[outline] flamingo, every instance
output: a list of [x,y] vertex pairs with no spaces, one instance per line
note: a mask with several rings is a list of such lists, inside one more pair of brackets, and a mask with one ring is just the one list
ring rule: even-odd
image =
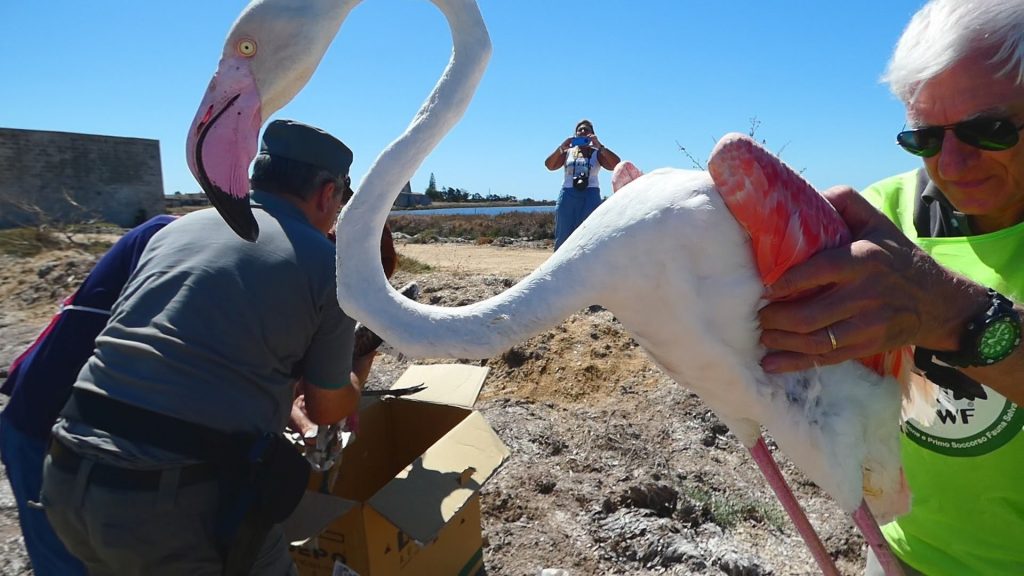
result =
[[[747,230],[752,223],[738,221],[727,202],[750,192],[762,199],[778,193],[790,203],[807,201],[808,184],[788,188],[801,179],[768,153],[749,146],[736,155],[720,154],[720,173],[664,168],[642,175],[631,172],[619,180],[621,187],[541,266],[507,291],[481,302],[454,308],[430,306],[405,299],[388,283],[378,260],[378,237],[395,197],[437,143],[463,117],[492,53],[489,37],[475,0],[431,0],[448,18],[454,49],[446,69],[407,129],[378,156],[338,219],[338,300],[343,309],[407,355],[425,357],[489,358],[554,325],[586,305],[599,304],[612,311],[663,371],[700,395],[750,451],[825,574],[839,573],[785,482],[759,432],[763,425],[792,460],[854,519],[890,576],[903,573],[878,531],[877,519],[886,520],[906,510],[910,501],[899,463],[900,382],[854,361],[785,375],[766,374],[758,364],[765,350],[758,343],[756,311],[762,304],[763,281]],[[243,176],[255,152],[260,125],[304,86],[349,11],[359,0],[256,0],[246,7],[228,34],[220,64],[203,98],[189,132],[186,151],[190,168],[227,222],[244,239],[255,240],[258,233],[245,202],[248,186]],[[824,205],[809,213],[827,213],[825,200]]]

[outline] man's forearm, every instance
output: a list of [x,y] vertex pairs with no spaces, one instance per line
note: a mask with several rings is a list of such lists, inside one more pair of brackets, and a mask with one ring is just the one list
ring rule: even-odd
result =
[[365,384],[369,377],[369,373],[372,367],[373,361],[377,354],[376,349],[358,357],[353,359],[351,378],[352,385],[356,387],[361,392]]

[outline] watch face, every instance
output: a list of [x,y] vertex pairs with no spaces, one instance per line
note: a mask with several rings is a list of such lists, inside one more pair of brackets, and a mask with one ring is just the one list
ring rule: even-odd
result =
[[1001,360],[1011,353],[1020,341],[1020,331],[1017,325],[1010,319],[1005,318],[996,321],[986,328],[979,342],[978,351],[981,357],[991,362]]

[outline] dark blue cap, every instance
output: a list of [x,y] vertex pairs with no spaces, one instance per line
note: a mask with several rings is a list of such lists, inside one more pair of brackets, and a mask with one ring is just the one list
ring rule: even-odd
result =
[[336,176],[344,176],[348,174],[353,158],[353,152],[339,140],[321,129],[292,120],[275,120],[268,125],[264,132],[259,153],[277,157],[281,157],[313,165],[328,171]]

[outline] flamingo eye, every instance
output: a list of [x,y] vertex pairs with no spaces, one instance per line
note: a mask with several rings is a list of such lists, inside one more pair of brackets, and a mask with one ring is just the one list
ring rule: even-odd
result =
[[243,39],[238,42],[237,46],[237,50],[239,54],[245,57],[251,57],[255,55],[257,48],[255,41],[247,39]]

